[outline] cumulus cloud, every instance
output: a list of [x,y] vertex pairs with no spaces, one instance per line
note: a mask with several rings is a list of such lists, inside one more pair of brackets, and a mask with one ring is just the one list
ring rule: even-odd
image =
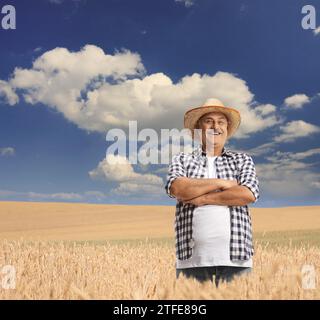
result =
[[194,5],[194,0],[175,0],[175,2],[179,2],[184,3],[185,7],[189,8],[190,7]]
[[296,121],[292,121],[287,123],[283,126],[280,127],[281,133],[280,135],[275,138],[275,142],[291,142],[298,138],[310,136],[311,135],[320,132],[320,128],[317,126],[306,122],[302,120],[298,120]]
[[287,154],[291,159],[296,160],[302,160],[315,155],[319,155],[320,153],[320,148],[314,148],[303,152],[291,153]]
[[129,195],[144,196],[145,194],[159,196],[163,194],[163,180],[159,177],[155,175],[135,172],[133,167],[127,158],[122,156],[109,154],[99,163],[97,167],[89,172],[89,176],[93,179],[99,179],[108,182],[117,182],[117,187],[111,190],[111,193],[119,195]]
[[278,151],[265,158],[269,161],[266,163],[256,165],[257,174],[263,191],[275,197],[287,196],[298,197],[317,193],[316,192],[315,187],[317,187],[320,181],[320,174],[313,171],[317,167],[317,163],[308,163],[303,161],[312,156],[319,155],[319,147],[302,152],[297,153],[289,152],[282,152]]
[[258,113],[259,113],[264,116],[274,113],[276,110],[276,106],[275,106],[271,104],[265,104],[263,105],[258,105],[254,110]]
[[[279,143],[289,143],[294,141],[300,138],[307,137],[320,132],[320,128],[319,127],[301,120],[297,120],[286,123],[280,127],[280,131],[279,135],[273,138],[273,141],[265,143],[259,146],[246,150],[237,150],[239,151],[247,153],[254,156],[261,156],[261,155],[273,153]],[[296,156],[300,155],[300,153],[297,153]],[[316,148],[311,150],[317,150]]]
[[83,200],[83,196],[77,193],[49,193],[27,192],[19,192],[8,190],[0,190],[0,198],[4,198],[9,199],[15,197],[13,198],[18,198],[19,200],[24,199],[28,199],[29,201],[36,200],[34,201],[41,200],[46,201],[53,200],[75,201]]
[[155,140],[151,139],[148,142],[141,145],[137,152],[131,152],[129,156],[133,155],[131,159],[137,159],[137,162],[133,163],[139,163],[143,165],[154,164],[169,164],[172,156],[180,152],[188,153],[192,152],[195,147],[199,145],[199,143],[192,140],[189,130],[185,129],[182,130],[173,129],[165,131],[168,133],[161,133],[161,137],[151,136]]
[[27,192],[21,192],[9,190],[0,190],[0,199],[13,200],[39,201],[55,201],[78,202],[93,202],[97,201],[99,202],[107,200],[107,195],[100,191],[92,190],[93,191],[88,191],[81,193],[69,192],[47,193],[31,192],[33,191]]
[[318,182],[312,182],[312,184],[311,185],[316,188],[320,189],[320,182],[316,181]]
[[0,81],[0,98],[4,98],[5,102],[12,106],[13,105],[17,104],[19,102],[19,98],[17,94],[15,93],[13,89],[8,82],[1,80]]
[[[89,176],[93,179],[98,179],[107,182],[113,182],[118,185],[110,191],[111,194],[132,196],[137,197],[141,197],[151,195],[154,197],[162,197],[164,190],[164,183],[161,177],[155,174],[164,174],[167,173],[169,163],[173,155],[179,152],[192,152],[194,147],[191,140],[190,136],[186,135],[182,135],[177,131],[171,132],[172,141],[159,145],[157,140],[154,144],[149,142],[147,146],[141,146],[136,153],[131,153],[132,159],[138,160],[135,164],[143,172],[139,173],[134,170],[134,164],[130,162],[129,156],[115,155],[110,153],[99,163],[97,167],[89,172]],[[165,165],[163,169],[152,169],[154,174],[145,173],[150,170],[150,164]],[[185,138],[183,146],[180,143],[180,137]]]
[[[272,141],[253,149],[251,155],[260,155],[272,151],[276,143],[290,142],[300,137],[305,137],[320,131],[318,127],[300,120],[284,124],[277,114],[277,107],[271,104],[258,104],[254,99],[254,95],[250,90],[247,83],[237,75],[221,71],[211,75],[194,73],[183,77],[175,83],[164,73],[147,74],[139,54],[124,50],[111,54],[94,45],[86,45],[80,51],[72,52],[65,48],[58,48],[45,52],[34,60],[31,68],[15,68],[9,80],[0,82],[0,93],[10,105],[18,103],[20,95],[28,103],[33,105],[40,103],[61,113],[68,120],[85,130],[105,133],[111,128],[120,128],[127,130],[129,120],[138,120],[138,130],[145,128],[154,128],[159,134],[161,129],[183,128],[183,114],[190,108],[201,105],[207,98],[214,97],[222,100],[224,104],[239,109],[242,118],[241,125],[235,136],[236,139],[248,137],[253,134],[280,125],[280,134]],[[102,179],[117,185],[110,191],[119,194],[163,194],[163,181],[158,175],[136,172],[133,166],[124,158],[121,163],[111,165],[105,158],[89,174],[92,179]],[[309,98],[305,95],[295,95],[286,99],[286,104],[295,108],[301,107]],[[180,151],[179,144],[172,143],[173,151],[169,156]],[[158,142],[151,147],[158,151]],[[164,173],[165,169],[159,169],[158,173]],[[271,162],[268,168],[273,169]]]
[[80,200],[84,197],[83,196],[77,193],[57,193],[49,194],[32,192],[28,192],[27,194],[29,198],[38,199],[44,199],[63,200],[72,201],[76,200]]
[[[280,127],[280,132],[279,136],[274,137],[272,141],[264,143],[256,147],[249,149],[240,149],[235,146],[230,146],[231,149],[246,153],[253,156],[261,156],[271,154],[275,152],[279,143],[289,143],[294,141],[297,139],[309,136],[320,132],[320,128],[314,125],[305,122],[301,120],[289,122]],[[303,157],[309,156],[309,153],[316,153],[320,150],[316,148],[308,151],[308,153],[296,153],[295,155],[296,159],[303,159]]]
[[0,148],[0,156],[11,156],[15,154],[15,149],[12,147],[2,147],[4,148]]
[[55,4],[60,4],[64,1],[62,0],[48,0],[48,2]]
[[284,100],[285,105],[292,108],[297,109],[302,108],[302,106],[310,102],[310,98],[307,95],[303,94],[295,94],[295,95],[288,97]]
[[[66,1],[64,0],[48,0],[48,2],[54,4],[59,5],[63,3],[64,2]],[[83,0],[72,0],[73,3],[78,3],[82,1]]]
[[313,31],[316,36],[320,34],[320,27],[317,28]]
[[245,153],[251,156],[260,156],[265,154],[268,153],[274,152],[274,151],[276,144],[273,140],[272,142],[265,143],[259,146],[249,149],[238,148],[237,146],[233,145],[229,145],[228,147],[232,150]]
[[266,129],[278,124],[279,120],[275,114],[275,109],[270,105],[261,106],[257,108],[252,107],[254,95],[249,89],[245,81],[235,75],[225,72],[218,72],[213,75],[201,75],[196,73],[184,76],[175,84],[166,74],[160,73],[147,75],[139,55],[126,50],[113,54],[107,54],[99,47],[92,45],[87,45],[77,52],[71,52],[65,48],[58,48],[45,52],[34,61],[31,69],[16,68],[8,82],[13,90],[21,92],[26,102],[32,104],[41,103],[62,113],[65,118],[86,130],[104,132],[113,127],[127,128],[129,120],[138,120],[138,129],[145,128],[153,128],[157,130],[164,128],[176,128],[181,129],[183,125],[183,115],[188,108],[199,106],[209,97],[215,97],[220,99],[227,105],[233,106],[241,112],[242,118],[242,124],[234,138],[248,137],[252,133]]
[[[260,185],[261,196],[267,198],[280,199],[285,196],[288,197],[296,198],[313,195],[314,196],[318,194],[320,185],[320,174],[316,172],[319,162],[320,148],[315,148],[300,152],[284,152],[275,150],[275,144],[273,143],[266,143],[258,147],[248,150],[242,150],[235,147],[229,147],[233,150],[246,153],[252,156],[259,156],[263,155],[263,162],[255,163],[256,170]],[[162,168],[157,171],[158,174],[166,171]]]

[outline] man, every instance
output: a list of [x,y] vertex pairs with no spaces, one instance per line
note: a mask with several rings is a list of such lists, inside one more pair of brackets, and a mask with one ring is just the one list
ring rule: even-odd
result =
[[240,114],[236,109],[224,106],[222,102],[217,99],[209,99],[202,106],[186,111],[184,118],[184,126],[192,131],[192,139],[199,139],[200,145],[190,153],[181,152],[173,157],[168,169],[167,182],[165,187],[168,195],[177,199],[175,221],[176,247],[176,276],[182,273],[187,277],[193,277],[202,282],[215,277],[215,283],[217,287],[220,281],[230,281],[237,275],[250,272],[253,265],[252,257],[254,253],[252,238],[252,227],[248,204],[256,201],[259,197],[259,184],[252,158],[248,154],[227,150],[224,146],[226,142],[237,130],[241,121]]

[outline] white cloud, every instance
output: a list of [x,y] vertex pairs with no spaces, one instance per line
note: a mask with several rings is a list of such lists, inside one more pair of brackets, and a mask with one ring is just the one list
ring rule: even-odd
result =
[[312,182],[312,184],[311,185],[316,188],[319,188],[320,190],[320,182],[316,181],[318,182]]
[[195,1],[193,0],[175,0],[175,2],[180,2],[184,3],[185,7],[189,8],[189,7],[193,6]]
[[288,97],[284,100],[285,105],[292,108],[297,109],[302,108],[302,106],[310,102],[310,98],[307,95],[303,94],[295,94],[295,95]]
[[[161,136],[161,139],[158,139],[152,143],[151,140],[141,146],[137,151],[137,156],[138,162],[142,164],[142,165],[151,163],[156,164],[164,164],[168,165],[173,155],[174,155],[180,152],[190,153],[199,144],[195,143],[192,143],[191,135],[185,130],[182,131],[178,130],[170,130],[168,136],[170,136],[172,140],[170,141],[165,139],[165,136]],[[135,153],[132,153],[132,156],[135,156]],[[152,162],[153,159],[156,162]]]
[[13,105],[17,104],[19,102],[19,98],[17,94],[14,91],[8,82],[0,80],[0,98],[4,98],[6,103],[7,103],[12,106]]
[[311,161],[310,157],[319,157],[320,153],[320,148],[315,148],[300,152],[290,152],[274,151],[274,143],[266,143],[266,144],[251,150],[239,150],[254,156],[264,154],[266,154],[264,163],[255,163],[257,175],[260,183],[260,189],[261,197],[267,198],[271,198],[274,200],[283,200],[283,197],[293,198],[295,199],[299,198],[301,199],[307,196],[315,196],[319,193],[320,183],[320,174],[316,172],[318,165],[318,159]]
[[[64,2],[66,1],[64,0],[49,0],[47,1],[53,4],[57,4],[58,5],[63,3]],[[77,3],[83,1],[81,0],[72,0],[72,2]]]
[[12,147],[2,147],[4,148],[0,148],[0,156],[11,156],[15,154],[15,149]]
[[255,108],[254,110],[260,114],[264,116],[268,115],[275,112],[276,111],[276,107],[274,105],[270,104],[263,104],[265,105],[260,105],[256,107]]
[[168,165],[167,165],[165,166],[164,166],[155,170],[154,169],[154,173],[161,174],[167,174],[168,172]]
[[240,6],[240,12],[241,16],[245,16],[248,12],[249,10],[249,6],[246,4],[242,3]]
[[255,163],[257,175],[260,183],[260,189],[261,197],[271,197],[274,199],[280,199],[285,196],[295,198],[303,197],[312,195],[315,196],[319,192],[315,188],[320,188],[320,174],[315,172],[319,162],[317,160],[310,162],[310,157],[320,156],[320,148],[315,148],[300,152],[289,152],[275,151],[274,149],[275,143],[267,143],[265,144],[250,150],[235,150],[246,153],[253,156],[260,156],[264,154],[265,163]]
[[[280,135],[270,142],[267,142],[259,146],[249,149],[240,149],[233,145],[230,148],[237,151],[246,153],[253,156],[260,156],[274,153],[278,144],[281,143],[293,142],[295,140],[299,138],[306,137],[313,134],[320,132],[320,128],[314,125],[305,122],[301,120],[296,121],[291,121],[280,127]],[[311,155],[315,154],[320,151],[320,149],[315,148],[308,151],[308,153],[295,153],[295,159],[302,159]]]
[[316,36],[320,34],[320,27],[317,28],[313,31]]
[[158,176],[146,173],[138,173],[134,171],[133,167],[127,158],[117,155],[117,156],[109,154],[107,157],[100,162],[97,167],[89,172],[89,176],[93,179],[101,179],[107,182],[115,182],[119,185],[110,191],[111,193],[123,195],[132,195],[141,196],[153,194],[155,196],[163,194],[163,180]]
[[0,190],[0,198],[7,198],[14,197],[22,199],[25,198],[32,201],[33,200],[58,200],[75,201],[82,200],[83,196],[77,193],[48,193],[26,192],[19,192],[7,190]]
[[83,196],[77,193],[58,193],[48,194],[42,193],[28,192],[27,194],[29,198],[36,199],[46,199],[61,200],[65,200],[70,201],[79,200],[83,199]]
[[320,155],[319,150],[320,152],[320,148],[316,148],[301,152],[287,152],[277,151],[265,158],[269,161],[276,163],[277,161],[281,161],[281,164],[292,169],[303,168],[310,166],[310,164],[301,162],[301,160],[304,160],[315,155]]
[[290,154],[291,158],[295,160],[302,160],[315,155],[319,155],[320,153],[320,148],[313,148],[315,149],[306,150],[308,151],[295,153]]
[[280,127],[281,131],[281,134],[277,137],[275,138],[275,142],[291,142],[298,138],[310,136],[311,135],[320,132],[320,128],[319,127],[301,120],[296,120],[298,121],[292,121],[287,123],[283,126]]
[[314,188],[318,186],[320,179],[320,174],[312,171],[312,168],[316,168],[317,163],[306,163],[301,161],[313,155],[319,155],[319,148],[298,153],[288,152],[276,152],[267,157],[268,163],[260,164],[256,165],[257,174],[260,182],[260,186],[263,192],[267,192],[269,196],[273,196],[278,198],[282,196],[301,197],[312,194],[317,194]]
[[156,185],[145,184],[130,182],[121,182],[118,187],[115,188],[111,190],[112,193],[116,195],[137,196],[143,197],[147,196],[152,195],[153,198],[158,197],[162,197],[164,193],[164,189],[160,187],[162,186]]
[[16,68],[9,82],[10,86],[17,91],[22,91],[24,99],[30,104],[41,103],[57,110],[63,114],[65,118],[86,130],[104,132],[113,127],[127,128],[129,120],[138,119],[138,131],[142,128],[153,128],[158,131],[162,128],[182,128],[183,116],[188,108],[201,105],[209,97],[215,97],[221,99],[224,103],[241,111],[242,123],[234,138],[240,138],[247,137],[251,134],[271,127],[280,122],[276,116],[273,107],[269,104],[255,108],[251,107],[254,95],[250,91],[245,81],[230,73],[218,72],[213,75],[201,75],[196,73],[182,77],[175,85],[170,78],[162,73],[158,73],[145,76],[145,71],[139,55],[128,51],[117,52],[113,55],[107,54],[100,48],[93,45],[87,45],[78,52],[71,52],[64,48],[57,48],[44,53],[34,61],[31,69]]
[[100,191],[93,190],[91,191],[86,191],[84,194],[87,196],[91,198],[92,197],[97,199],[98,200],[102,200],[106,198],[106,194],[104,194],[104,193]]
[[87,202],[108,200],[107,195],[100,191],[91,190],[93,191],[87,191],[83,193],[67,192],[50,193],[28,192],[20,192],[9,190],[0,190],[0,199],[5,199],[9,200],[11,199],[16,200],[39,201],[58,201],[77,202],[81,201],[83,202]]
[[247,153],[250,155],[256,156],[260,156],[264,154],[273,152],[276,145],[276,143],[274,142],[267,142],[269,143],[265,143],[259,146],[243,152]]
[[320,175],[308,171],[303,164],[298,163],[294,164],[287,168],[285,165],[279,165],[279,163],[272,163],[270,164],[260,164],[256,165],[257,173],[261,183],[263,190],[268,193],[269,197],[271,195],[279,198],[280,196],[302,197],[307,195],[314,194],[314,184],[318,182],[314,180],[320,180]]

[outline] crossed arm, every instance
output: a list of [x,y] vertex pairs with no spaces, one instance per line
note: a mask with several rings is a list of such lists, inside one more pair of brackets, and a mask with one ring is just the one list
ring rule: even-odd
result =
[[243,206],[255,201],[255,196],[246,186],[238,185],[236,180],[218,179],[199,179],[183,177],[179,177],[173,181],[171,188],[171,192],[180,202],[193,204],[197,206],[208,205],[237,206]]

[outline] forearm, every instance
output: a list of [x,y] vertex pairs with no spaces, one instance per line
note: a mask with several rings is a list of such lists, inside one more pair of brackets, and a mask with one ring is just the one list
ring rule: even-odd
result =
[[251,191],[247,187],[238,185],[240,186],[235,186],[220,192],[210,192],[204,195],[203,196],[203,203],[208,205],[213,204],[211,205],[234,206],[243,206],[248,204],[254,201],[255,199]]
[[171,189],[171,193],[175,195],[179,200],[188,200],[211,192],[215,193],[216,190],[220,190],[223,186],[221,179],[209,178],[211,179],[205,179],[181,177],[175,180],[172,184]]

